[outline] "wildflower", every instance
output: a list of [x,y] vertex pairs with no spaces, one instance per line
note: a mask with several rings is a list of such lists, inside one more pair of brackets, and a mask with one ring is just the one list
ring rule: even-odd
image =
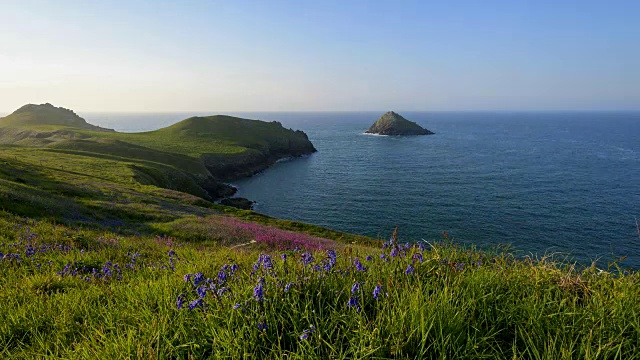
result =
[[290,289],[294,284],[293,283],[289,283],[285,285],[284,290],[285,293],[289,291]]
[[265,255],[263,259],[263,268],[266,270],[273,269],[273,266],[271,256],[267,255]]
[[360,286],[361,285],[358,282],[354,283],[354,284],[351,289],[351,293],[354,294],[359,290]]
[[264,254],[260,254],[257,261],[256,262],[253,266],[253,270],[255,271],[259,270],[260,266],[261,266],[265,255]]
[[299,338],[302,340],[307,340],[309,336],[311,333],[315,332],[315,328],[313,325],[309,325],[311,326],[307,329],[305,329],[303,330],[303,334],[301,334]]
[[286,261],[287,257],[287,254],[286,253],[282,253],[281,256],[282,261]]
[[480,265],[481,267],[483,263],[481,262],[483,261],[477,261],[476,266],[480,267]]
[[221,297],[222,296],[227,292],[229,291],[229,288],[228,287],[224,287],[217,290],[217,296]]
[[349,298],[347,305],[348,307],[352,307],[358,309],[356,310],[360,311],[359,298],[358,296],[353,296]]
[[462,271],[464,268],[465,264],[463,263],[456,263],[455,266],[455,270],[458,272]]
[[170,257],[177,256],[176,252],[174,250],[170,250],[168,253],[169,258]]
[[[185,276],[184,274],[183,280],[186,282],[190,282],[190,281],[193,276],[193,274],[186,274]],[[126,265],[125,266],[126,268]]]
[[309,265],[310,263],[314,261],[314,259],[311,253],[310,252],[306,252],[302,254],[302,261],[305,265]]
[[178,296],[176,302],[177,309],[179,310],[183,308],[185,300],[184,296],[182,294]]
[[425,250],[425,246],[423,242],[419,242],[418,245],[418,249],[421,251],[419,252],[424,252]]
[[189,306],[189,310],[193,310],[198,307],[201,307],[204,303],[202,299],[196,299],[189,303],[188,308]]
[[258,323],[257,326],[259,331],[267,331],[265,330],[269,327],[268,326],[264,320],[263,321]]
[[235,272],[237,272],[239,268],[237,264],[232,264],[230,270],[230,274],[231,276],[235,274]]
[[410,275],[414,274],[415,270],[413,266],[413,264],[409,264],[406,270],[405,269],[405,274]]
[[260,278],[259,282],[258,283],[254,289],[253,297],[259,302],[263,302],[264,300],[264,287],[263,289],[264,283],[264,278]]
[[423,260],[423,255],[420,253],[415,253],[413,256],[413,258],[419,260],[422,264]]
[[205,298],[207,291],[207,287],[203,285],[197,288],[196,291],[198,295],[201,299]]
[[358,258],[357,257],[354,261],[354,265],[355,265],[357,271],[366,271],[366,269],[362,264]]
[[227,279],[227,273],[223,270],[221,270],[218,274],[217,278],[219,283],[221,284],[225,282]]
[[235,310],[239,309],[242,305],[238,303],[236,303],[233,307],[234,311]]
[[395,257],[399,255],[399,252],[398,247],[394,247],[391,252],[390,255],[393,257]]
[[373,259],[371,255],[367,255],[365,259],[367,261],[372,261],[372,259]]
[[374,289],[373,294],[373,298],[376,300],[378,300],[382,291],[383,290],[382,285],[378,284]]
[[196,286],[205,281],[205,278],[203,273],[199,272],[193,276],[193,285]]

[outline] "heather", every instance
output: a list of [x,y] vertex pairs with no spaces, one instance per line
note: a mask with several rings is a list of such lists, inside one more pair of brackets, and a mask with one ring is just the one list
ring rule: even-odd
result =
[[[252,238],[257,242],[231,248],[205,239],[196,241],[156,235],[129,235],[98,229],[84,229],[44,220],[38,221],[4,213],[0,223],[0,303],[0,355],[5,358],[61,357],[66,358],[419,358],[550,358],[627,359],[636,357],[640,346],[640,279],[637,274],[604,264],[581,268],[549,259],[517,258],[502,249],[482,251],[460,246],[447,237],[407,245],[395,234],[381,246],[367,247],[325,242],[321,248],[308,234],[289,244],[288,232],[231,218],[201,219],[202,225],[243,241]],[[276,246],[259,244],[261,234],[270,239],[283,238]]]

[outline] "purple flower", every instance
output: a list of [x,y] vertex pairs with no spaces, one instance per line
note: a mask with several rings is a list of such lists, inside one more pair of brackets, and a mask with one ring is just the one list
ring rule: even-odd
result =
[[459,272],[463,270],[465,265],[464,263],[456,263],[455,266],[457,272]]
[[257,326],[259,331],[267,331],[265,330],[269,327],[268,326],[265,321],[262,321],[257,324]]
[[196,299],[189,303],[188,308],[189,306],[189,310],[193,310],[198,307],[201,307],[204,303],[202,299]]
[[222,270],[217,274],[218,283],[223,284],[227,279],[227,273],[223,270]]
[[[192,277],[193,277],[193,274],[185,274],[183,278],[185,282],[190,282]],[[125,266],[126,268],[126,265]]]
[[281,256],[282,261],[286,261],[287,257],[287,254],[286,253],[282,253]]
[[358,296],[353,296],[349,298],[347,305],[349,307],[353,307],[360,311],[359,298]]
[[199,272],[193,276],[193,285],[196,286],[205,281],[205,278],[203,273]]
[[228,287],[223,287],[217,290],[217,294],[219,297],[223,296],[226,292],[230,291]]
[[355,266],[357,271],[366,271],[366,269],[362,264],[358,258],[355,258],[354,263]]
[[170,257],[177,256],[175,251],[174,250],[170,250],[168,253],[169,258]]
[[413,258],[419,260],[422,264],[423,260],[423,255],[420,253],[415,253],[413,256]]
[[201,299],[205,298],[208,288],[204,285],[197,288],[196,291],[198,295]]
[[273,269],[273,265],[272,261],[271,256],[267,255],[265,255],[263,259],[263,268],[266,270]]
[[260,278],[259,282],[258,283],[254,289],[253,296],[258,302],[263,302],[264,300],[264,278]]
[[354,294],[359,290],[360,286],[361,285],[357,282],[355,283],[354,283],[351,289],[351,293]]
[[285,293],[289,291],[290,289],[294,284],[292,283],[287,283],[284,288],[284,291]]
[[378,300],[382,291],[383,290],[382,285],[378,284],[374,289],[373,294],[373,298],[377,300]]
[[373,259],[371,255],[367,255],[365,259],[367,260],[365,261],[372,261],[372,259]]
[[315,332],[315,327],[312,325],[310,325],[309,329],[307,329],[303,330],[303,334],[301,334],[299,338],[302,340],[307,340],[310,334],[314,332]]
[[238,303],[236,303],[233,307],[234,311],[235,310],[239,309],[242,305]]
[[230,270],[230,275],[234,275],[235,273],[236,272],[237,272],[239,268],[237,264],[232,264],[230,269],[231,271]]
[[182,294],[178,296],[176,302],[177,309],[179,310],[183,308],[185,300],[184,296]]
[[390,255],[393,257],[395,257],[399,255],[399,252],[398,247],[394,247],[391,252]]
[[405,274],[410,275],[414,274],[415,270],[413,266],[413,264],[409,264],[406,270],[405,269]]
[[314,261],[314,259],[311,253],[310,252],[306,252],[302,254],[302,260],[303,264],[308,265]]

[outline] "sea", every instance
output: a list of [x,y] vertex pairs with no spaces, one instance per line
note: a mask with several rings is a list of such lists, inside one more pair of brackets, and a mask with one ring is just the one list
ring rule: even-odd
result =
[[[443,231],[456,242],[485,249],[508,246],[517,256],[539,258],[549,256],[559,260],[589,265],[594,260],[601,269],[616,259],[622,267],[640,268],[640,233],[636,224],[640,219],[640,112],[399,112],[405,117],[432,131],[436,135],[399,137],[367,135],[363,132],[384,112],[329,112],[237,113],[226,114],[268,121],[278,120],[286,127],[305,131],[319,152],[309,156],[281,161],[258,175],[233,182],[239,190],[237,195],[256,201],[255,210],[268,215],[310,223],[349,232],[387,240],[397,226],[400,240],[410,242],[443,240]],[[211,115],[206,113],[121,114],[117,113],[81,113],[90,123],[127,132],[154,130],[194,115]]]

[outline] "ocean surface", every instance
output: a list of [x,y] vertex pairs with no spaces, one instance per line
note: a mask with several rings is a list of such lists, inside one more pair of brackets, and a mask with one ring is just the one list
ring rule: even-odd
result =
[[[311,156],[281,162],[254,177],[236,181],[238,195],[257,201],[255,210],[273,216],[301,221],[374,237],[388,238],[397,225],[401,241],[438,240],[444,230],[458,242],[488,248],[500,244],[508,244],[522,256],[541,257],[552,253],[559,258],[587,263],[598,259],[601,267],[616,257],[628,257],[620,264],[640,269],[640,241],[635,218],[640,218],[640,113],[611,112],[513,112],[400,112],[406,117],[435,132],[432,136],[395,137],[364,135],[364,131],[380,116],[381,112],[357,113],[228,113],[255,119],[281,121],[285,127],[304,130],[319,151]],[[81,114],[91,123],[125,132],[157,129],[198,113],[176,114]]]

